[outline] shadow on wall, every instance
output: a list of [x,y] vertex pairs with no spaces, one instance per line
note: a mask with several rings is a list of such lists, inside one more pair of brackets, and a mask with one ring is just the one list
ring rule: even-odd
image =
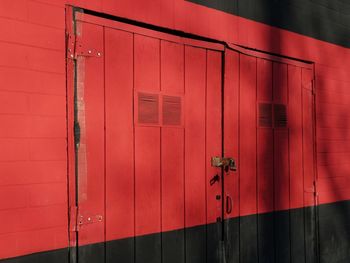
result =
[[[258,249],[259,262],[315,262],[316,258],[309,254],[314,245],[320,256],[320,262],[324,263],[335,262],[348,262],[350,257],[350,205],[346,202],[334,204],[322,205],[316,211],[306,207],[303,211],[292,210],[283,214],[277,211],[267,220],[268,215],[258,215],[257,221]],[[350,115],[347,109],[349,103],[350,95],[346,89],[347,83],[335,80],[337,77],[326,71],[323,76],[318,75],[316,62],[315,68],[316,78],[314,83],[316,108],[315,112],[316,124],[317,163],[315,167],[319,173],[317,180],[319,194],[317,198],[327,201],[331,200],[335,202],[346,199],[344,193],[347,185],[349,170],[348,156],[349,148],[349,127]],[[279,140],[278,137],[281,132],[275,129],[270,136],[273,150],[271,157],[271,144],[257,144],[260,149],[260,158],[266,162],[270,161],[274,163],[272,168],[274,188],[273,186],[274,198],[273,204],[275,211],[279,199],[287,194],[291,203],[294,198],[292,190],[300,186],[298,181],[292,180],[295,176],[301,179],[290,170],[287,185],[283,185],[284,170],[289,163],[293,169],[290,157],[295,154],[290,140],[294,128],[300,124],[289,122],[289,140]],[[295,16],[295,8],[288,9],[280,12],[279,8],[287,8],[276,1],[276,10],[270,10],[271,5],[264,5],[263,1],[249,0],[239,2],[238,9],[245,8],[249,5],[260,5],[259,10],[264,10],[263,15],[269,23],[284,25],[291,22]],[[279,51],[283,49],[284,40],[280,30],[270,30],[264,37],[267,43],[262,44],[269,50]],[[272,101],[276,103],[276,94],[283,94],[284,79],[275,77],[276,70],[272,69],[273,86]],[[310,14],[311,20],[309,30],[316,32],[329,28],[322,19],[314,14]],[[271,173],[257,171],[257,185],[270,180]],[[276,164],[276,152],[279,148],[279,153],[289,157],[288,163]],[[257,205],[259,213],[259,208],[271,205],[267,199],[259,199]],[[318,54],[324,65],[331,65],[333,61],[327,61],[329,57],[323,58],[323,54]],[[310,49],[311,47],[302,42],[297,43],[299,49]],[[291,73],[288,68],[288,83],[291,83]],[[315,236],[307,236],[313,234],[312,227],[317,227]],[[268,246],[272,239],[274,246]],[[309,54],[308,50],[299,53]],[[310,144],[303,147],[312,147]],[[316,244],[316,238],[320,240]],[[260,132],[258,127],[258,138]]]

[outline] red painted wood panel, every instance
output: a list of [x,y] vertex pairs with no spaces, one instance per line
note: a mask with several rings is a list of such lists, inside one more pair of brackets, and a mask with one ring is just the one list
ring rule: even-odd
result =
[[273,130],[268,128],[259,128],[257,132],[257,167],[258,201],[258,213],[270,212],[274,210],[274,188],[273,190],[274,182],[274,162],[273,158],[274,148],[273,140],[274,134]]
[[[201,34],[220,39],[234,40],[240,44],[246,44],[251,47],[272,52],[279,52],[289,56],[302,58],[319,62],[317,66],[317,73],[329,79],[343,81],[349,80],[348,68],[345,60],[349,53],[346,49],[288,32],[250,21],[245,24],[246,20],[181,1],[173,1],[169,4],[155,3],[148,7],[150,12],[134,12],[129,1],[117,2],[115,9],[109,9],[112,4],[108,1],[103,2],[99,1],[68,1],[73,4],[100,11],[103,3],[105,12],[145,21],[149,21],[154,24],[165,25],[171,25],[184,31]],[[9,54],[18,62],[0,68],[1,79],[9,85],[0,89],[7,89],[65,95],[64,71],[65,67],[63,52],[58,55],[52,55],[46,50],[19,46],[7,43],[4,52]],[[49,8],[42,4],[40,10],[45,10],[44,16],[36,16],[37,10],[33,10],[28,16],[27,1],[21,0],[2,0],[0,4],[0,16],[19,19],[24,23],[38,23],[46,25],[50,28],[59,26],[62,30],[64,25],[63,8],[55,9],[50,6],[54,5],[63,6],[66,1],[54,0],[56,1],[40,0],[50,4]],[[18,162],[19,168],[9,163],[1,163],[0,168],[10,174],[12,178],[0,178],[6,182],[27,182],[33,180],[61,180],[64,171],[65,161],[57,162],[43,162],[39,164],[24,162]],[[349,145],[343,143],[347,141],[347,134],[343,135],[341,130],[337,129],[331,131],[325,130],[319,142],[324,146],[318,156],[322,156],[322,163],[344,162],[347,158],[345,153],[328,153],[328,147],[332,142],[327,143],[323,140],[342,140],[342,151],[348,151]],[[21,140],[11,140],[2,145],[10,148],[6,153],[5,159],[17,160],[16,158],[22,154],[16,151],[24,151],[24,157],[28,157],[28,144]],[[337,115],[342,115],[348,111],[347,105],[336,105],[327,103],[319,103],[319,111],[326,109],[333,112]],[[38,36],[29,40],[29,37],[21,38],[27,32],[23,32],[13,39],[23,44],[44,45],[44,41]],[[323,171],[325,177],[346,172],[346,167],[339,165]],[[324,202],[338,200],[344,196],[342,191],[338,191],[340,196],[336,197],[331,194],[321,197]],[[325,82],[318,82],[318,88],[326,90],[334,90],[336,85]],[[60,75],[46,73],[15,68],[8,68],[8,66],[22,67],[43,71],[60,71]],[[342,125],[346,122],[333,120],[324,122],[330,128]],[[279,35],[280,44],[275,40],[271,46],[271,36]],[[49,178],[45,178],[44,170],[49,169],[53,171]],[[64,35],[62,34],[61,40],[55,41],[60,47],[64,42]],[[21,176],[19,169],[28,172],[29,176]],[[27,65],[22,58],[27,56],[31,62]],[[318,123],[322,124],[323,115],[318,115]],[[48,56],[50,61],[55,61],[55,65],[45,62]],[[234,32],[238,32],[238,25],[240,23],[239,40]],[[11,61],[6,54],[1,58]],[[294,43],[304,43],[302,48]],[[57,30],[50,32],[57,37]],[[39,4],[35,2],[32,6],[36,8]],[[217,21],[217,23],[207,23],[207,21]],[[9,144],[16,145],[12,149]],[[21,52],[22,48],[29,51]],[[161,19],[155,19],[154,14]],[[18,93],[17,99],[22,96]],[[344,84],[339,88],[344,89]],[[330,96],[336,96],[333,92]],[[9,78],[7,72],[11,73]],[[333,147],[338,148],[339,144]],[[337,192],[335,188],[332,192]],[[48,134],[52,132],[47,130]]]
[[64,29],[65,27],[65,10],[63,6],[58,6],[46,4],[38,1],[29,1],[31,0],[27,1],[26,9],[27,13],[27,18],[29,22],[39,24],[50,26],[56,28]]
[[301,68],[288,65],[288,95],[289,99],[288,112],[289,140],[290,164],[289,170],[290,182],[290,207],[293,208],[303,207],[304,203],[303,196],[303,161],[302,157],[303,145],[302,129],[303,125],[302,118],[302,98],[301,89],[302,85],[301,80],[302,73]]
[[225,218],[235,217],[239,215],[239,177],[240,173],[239,152],[239,69],[239,53],[229,50],[227,50],[225,57],[224,104],[224,139],[224,156],[228,156],[234,158],[238,163],[238,170],[234,173],[230,172],[229,176],[226,176],[224,193],[232,198],[233,206],[232,214],[225,214]]
[[59,248],[63,248],[67,246],[67,226],[63,226],[61,227],[57,227],[45,229],[40,229],[4,234],[0,234],[0,258],[5,258],[12,257],[16,255],[21,255],[35,253],[39,251],[46,251]]
[[[315,203],[313,194],[315,177],[314,162],[314,133],[313,126],[309,124],[313,122],[313,97],[310,88],[312,84],[309,72],[306,72],[303,68],[302,73],[303,83],[302,87],[303,115],[303,147],[304,177],[304,188],[306,191],[304,195],[304,205],[307,206],[314,205]],[[305,77],[308,76],[308,78]]]
[[159,91],[160,89],[160,41],[161,40],[141,35],[134,35],[134,75],[135,73],[134,79],[135,81],[134,86],[136,90]]
[[[81,126],[81,140],[79,145],[77,157],[78,173],[77,181],[79,213],[86,220],[90,217],[103,216],[103,221],[92,224],[86,224],[81,227],[79,233],[79,244],[81,245],[104,241],[104,224],[105,210],[104,206],[105,184],[105,151],[104,146],[105,142],[104,125],[104,96],[104,62],[103,58],[95,57],[86,58],[79,57],[77,63],[78,78],[77,81],[77,100],[80,102],[78,106],[78,120]],[[80,24],[78,29],[83,41],[87,42],[91,48],[98,50],[103,50],[103,28],[92,24]]]
[[[149,234],[161,231],[161,183],[160,158],[161,136],[159,127],[135,127],[135,231],[136,235]],[[140,35],[134,35],[134,89],[149,92],[160,92],[160,40]]]
[[[258,212],[260,213],[269,212],[274,210],[274,193],[273,189],[274,181],[274,170],[273,163],[274,165],[273,154],[274,149],[273,138],[273,128],[264,128],[262,127],[257,129],[257,178]],[[273,63],[270,61],[261,59],[257,59],[257,102],[271,103],[273,99]]]
[[273,99],[275,103],[280,103],[287,104],[288,102],[288,78],[287,65],[285,64],[277,63],[273,63]]
[[282,210],[289,209],[290,197],[290,192],[289,171],[290,167],[289,158],[289,146],[288,142],[289,132],[287,129],[275,129],[274,134],[274,204],[275,210]]
[[61,51],[65,49],[65,44],[62,40],[62,36],[64,33],[63,29],[55,29],[42,25],[32,24],[27,22],[8,19],[6,18],[0,18],[0,23],[3,25],[0,29],[0,41],[9,42],[11,43],[27,45],[44,48],[46,49],[61,50]]
[[217,201],[216,196],[222,196],[222,184],[221,180],[210,186],[210,180],[216,175],[220,175],[222,169],[211,166],[211,157],[222,155],[222,104],[221,100],[222,90],[222,82],[221,75],[222,69],[221,52],[211,51],[207,51],[207,80],[206,103],[206,184],[207,198],[206,196],[207,204],[207,223],[214,223],[217,219],[222,217],[222,201],[223,197]]
[[161,129],[161,176],[162,174],[161,183],[162,183],[161,190],[162,231],[167,231],[184,228],[184,214],[185,210],[184,203],[185,192],[184,177],[184,142],[185,140],[183,128],[164,128]]
[[257,199],[256,161],[256,101],[257,97],[256,84],[256,58],[241,54],[240,57],[240,123],[240,154],[239,158],[240,168],[240,216],[254,214],[257,212]]
[[166,41],[161,41],[161,90],[170,93],[184,93],[184,45]]
[[273,93],[272,91],[273,87],[273,64],[271,61],[262,59],[257,59],[257,95],[258,101],[264,101],[271,102],[273,98],[272,99]]
[[[66,95],[66,90],[62,88],[66,84],[65,74],[60,74],[43,72],[33,71],[25,69],[13,68],[2,67],[0,70],[0,77],[6,85],[1,85],[0,90],[5,91],[16,91],[24,93],[35,93],[55,95]],[[50,83],[50,86],[45,84]],[[21,76],[20,78],[17,76]]]
[[65,57],[64,51],[60,51],[44,49],[35,47],[28,46],[20,44],[15,44],[0,42],[0,56],[3,58],[0,62],[0,66],[3,67],[15,68],[28,69],[36,71],[56,73],[65,73]]
[[[5,175],[0,177],[0,185],[22,185],[39,183],[62,182],[66,182],[66,160],[58,161],[38,161],[32,162],[24,160],[23,161],[17,160],[14,162],[1,162],[0,169],[0,174]],[[48,176],[47,170],[51,171]]]
[[24,0],[18,0],[14,1],[10,0],[5,0],[0,2],[0,16],[15,19],[21,19],[25,18],[27,14],[26,3],[28,1]]
[[161,205],[160,198],[161,194],[160,155],[161,157],[160,148],[160,127],[135,127],[135,235],[141,235],[160,232],[161,228]]
[[106,94],[105,98],[106,120],[106,182],[106,239],[111,240],[121,238],[129,237],[134,235],[134,144],[133,113],[133,34],[113,29],[105,28],[105,90]]
[[205,120],[206,102],[205,98],[206,76],[206,50],[192,47],[185,47],[185,92],[186,96],[185,109],[185,193],[185,226],[188,227],[199,225],[206,223],[206,185],[205,170],[206,165],[205,144]]
[[[184,220],[185,206],[184,208],[185,189],[184,164],[185,158],[184,154],[185,144],[185,132],[183,127],[161,127],[161,172],[162,176],[161,180],[162,184],[161,197],[162,231],[166,231],[184,228],[185,224]],[[177,95],[183,96],[184,92],[184,71],[185,67],[184,58],[184,45],[166,41],[161,41],[161,45],[160,49],[161,53],[161,89],[164,94]],[[184,104],[181,106],[183,111]]]
[[[290,192],[289,171],[290,167],[289,136],[289,130],[285,128],[277,128],[275,123],[274,136],[274,197],[275,209],[278,210],[289,209],[290,197]],[[275,63],[273,65],[273,100],[275,104],[281,104],[288,105],[288,77],[287,64]]]
[[[0,234],[6,234],[18,232],[23,231],[28,231],[38,229],[52,228],[59,227],[67,227],[67,222],[66,217],[56,215],[67,215],[67,208],[66,204],[58,204],[49,206],[25,208],[21,209],[8,210],[4,210],[0,211],[0,214],[3,219],[2,221],[6,228],[1,229]],[[24,217],[27,220],[23,220]]]

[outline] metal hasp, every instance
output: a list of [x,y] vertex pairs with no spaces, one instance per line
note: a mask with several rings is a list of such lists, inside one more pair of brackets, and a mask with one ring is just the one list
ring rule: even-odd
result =
[[233,158],[220,157],[216,156],[211,158],[211,165],[214,167],[223,167],[226,172],[230,171],[229,170],[233,171],[237,171],[237,167],[236,162]]

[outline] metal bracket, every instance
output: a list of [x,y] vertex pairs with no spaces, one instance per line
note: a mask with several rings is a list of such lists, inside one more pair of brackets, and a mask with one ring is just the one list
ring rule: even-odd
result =
[[102,222],[103,218],[103,216],[101,215],[79,215],[77,219],[77,226],[80,227],[83,225],[91,224],[96,223]]
[[79,213],[79,208],[75,206],[72,206],[70,209],[70,231],[73,232],[78,232],[83,225],[98,223],[103,221],[103,216],[101,215],[83,215]]
[[102,52],[95,49],[94,48],[86,47],[83,42],[81,38],[81,37],[67,33],[67,37],[66,43],[67,47],[67,51],[66,51],[68,60],[69,59],[75,59],[79,56],[88,57],[102,57]]
[[76,37],[75,46],[75,58],[79,57],[77,56],[92,57],[100,57],[102,56],[102,52],[97,50],[93,48],[86,47],[82,41],[80,37]]
[[75,35],[73,35],[67,32],[66,37],[66,44],[67,48],[66,53],[68,59],[73,59],[75,58],[74,54],[75,46]]
[[223,157],[223,158],[216,156],[217,157],[212,157],[211,161],[211,165],[214,167],[223,167],[227,173],[229,170],[233,171],[237,171],[237,166],[235,160],[232,158],[227,158]]

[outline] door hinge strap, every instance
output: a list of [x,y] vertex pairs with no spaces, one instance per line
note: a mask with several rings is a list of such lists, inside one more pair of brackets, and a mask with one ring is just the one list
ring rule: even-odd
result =
[[75,59],[79,56],[88,57],[102,57],[102,51],[96,49],[88,46],[83,42],[81,37],[68,33],[67,34],[67,58],[70,59]]

